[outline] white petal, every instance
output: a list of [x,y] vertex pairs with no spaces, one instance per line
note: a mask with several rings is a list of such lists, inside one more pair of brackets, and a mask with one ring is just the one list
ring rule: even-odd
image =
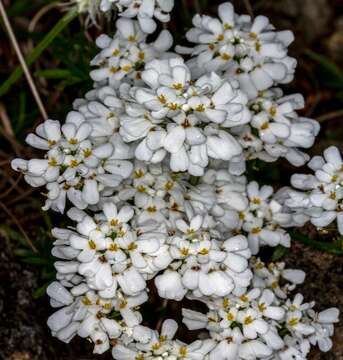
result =
[[85,201],[89,204],[94,205],[98,203],[99,202],[99,198],[98,185],[96,180],[85,179],[84,186],[82,192],[82,196],[84,200]]
[[54,280],[47,288],[47,292],[48,296],[49,296],[60,303],[61,303],[65,305],[70,305],[73,301],[73,297],[67,289],[58,282]]
[[176,126],[170,131],[169,131],[164,140],[164,147],[167,151],[172,153],[176,153],[181,149],[186,137],[186,134],[184,129],[180,126]]

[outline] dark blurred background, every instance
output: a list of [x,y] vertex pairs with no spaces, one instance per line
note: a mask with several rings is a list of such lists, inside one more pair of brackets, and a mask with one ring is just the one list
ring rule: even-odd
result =
[[[111,359],[110,353],[103,356],[91,356],[92,346],[85,340],[75,339],[69,346],[52,339],[45,322],[52,311],[44,294],[46,286],[54,276],[53,260],[50,254],[52,239],[50,233],[51,227],[62,223],[63,219],[54,213],[43,213],[40,209],[42,202],[39,191],[34,191],[22,180],[21,176],[11,170],[9,164],[14,157],[30,158],[35,152],[24,145],[24,138],[42,119],[25,78],[17,67],[18,60],[10,43],[1,20],[0,41],[0,359],[13,360],[62,360]],[[265,14],[278,29],[290,29],[294,31],[296,40],[290,49],[290,54],[298,59],[298,67],[294,83],[285,87],[285,93],[300,92],[305,96],[306,106],[301,115],[319,119],[322,129],[314,147],[310,150],[310,154],[318,154],[330,144],[343,148],[343,0],[235,0],[236,13]],[[65,18],[67,5],[53,1],[35,0],[2,0],[20,46],[30,65],[30,70],[50,119],[62,120],[71,107],[72,101],[93,87],[88,75],[90,59],[96,54],[94,40],[101,32],[114,33],[114,26],[103,21],[97,26],[85,27],[85,17]],[[318,232],[310,227],[301,230],[301,236],[294,240],[290,252],[280,248],[270,256],[274,259],[282,259],[291,267],[298,267],[307,272],[307,280],[300,290],[304,293],[306,300],[316,300],[318,309],[337,305],[343,311],[343,280],[342,240],[334,234]],[[184,34],[191,24],[191,18],[195,12],[215,14],[217,5],[223,1],[215,0],[176,0],[176,6],[172,21],[168,26],[178,43],[184,43]],[[270,183],[277,187],[288,183],[290,175],[296,170],[281,160],[275,164],[254,164],[254,177],[261,182]],[[323,355],[315,349],[308,359],[343,360],[343,325],[336,326],[333,350]],[[167,310],[174,312],[173,317],[180,310],[171,304]]]

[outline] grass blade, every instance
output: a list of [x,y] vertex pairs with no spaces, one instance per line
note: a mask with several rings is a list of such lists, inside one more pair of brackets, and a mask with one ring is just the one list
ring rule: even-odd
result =
[[[75,8],[63,16],[49,32],[34,49],[25,59],[27,65],[34,63],[38,59],[41,54],[67,25],[77,16],[77,12]],[[7,93],[13,84],[20,79],[23,74],[22,68],[19,65],[12,73],[6,81],[1,85],[0,90],[0,97]]]
[[302,243],[311,248],[325,252],[341,255],[343,254],[343,248],[336,243],[324,242],[313,240],[302,234],[296,231],[291,231],[290,234],[292,239],[296,240]]

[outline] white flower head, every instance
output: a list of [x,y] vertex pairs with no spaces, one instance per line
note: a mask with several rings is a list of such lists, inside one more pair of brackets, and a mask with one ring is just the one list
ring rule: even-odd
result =
[[118,89],[123,80],[136,85],[141,84],[141,73],[146,63],[153,59],[168,55],[165,52],[171,48],[173,40],[169,31],[163,30],[154,42],[150,43],[146,43],[147,35],[140,28],[138,22],[127,18],[120,18],[117,22],[117,31],[113,38],[104,34],[98,37],[96,41],[97,46],[101,49],[100,53],[91,61],[91,65],[100,67],[91,71],[90,75],[93,80],[103,85],[108,84]]
[[37,127],[36,134],[29,134],[26,139],[27,143],[36,148],[46,151],[44,159],[33,159],[26,161],[18,158],[12,161],[13,169],[24,172],[26,181],[34,187],[47,186],[45,210],[51,208],[57,211],[63,212],[66,205],[66,198],[79,209],[84,209],[89,205],[94,205],[98,203],[100,196],[100,192],[108,186],[115,187],[126,177],[130,175],[133,166],[127,161],[128,171],[119,175],[106,170],[104,164],[114,158],[113,153],[114,149],[112,143],[99,144],[91,138],[92,127],[79,112],[69,112],[66,122],[62,127],[58,121],[48,120]]
[[126,106],[126,115],[121,116],[121,124],[120,133],[126,142],[140,141],[135,154],[138,159],[155,163],[160,162],[169,154],[171,169],[176,172],[181,171],[187,171],[196,176],[202,175],[211,158],[228,161],[240,154],[242,150],[235,138],[226,130],[233,126],[243,124],[250,120],[250,113],[246,106],[247,98],[229,82],[222,79],[214,73],[203,76],[194,82],[191,81],[190,72],[180,57],[167,60],[154,60],[147,64],[141,75],[146,87],[133,87],[130,92],[132,99]]
[[292,81],[296,60],[287,56],[287,49],[294,37],[291,31],[274,31],[274,27],[270,24],[268,18],[264,16],[258,16],[253,20],[246,16],[235,15],[232,3],[227,2],[220,5],[218,9],[219,19],[205,15],[195,15],[193,22],[194,27],[186,33],[188,41],[195,44],[194,48],[177,47],[180,53],[190,54],[192,58],[189,64],[195,76],[211,71],[223,71],[228,78],[236,78],[240,83],[241,87],[250,98],[257,97],[258,91],[265,90],[278,83],[286,83]]

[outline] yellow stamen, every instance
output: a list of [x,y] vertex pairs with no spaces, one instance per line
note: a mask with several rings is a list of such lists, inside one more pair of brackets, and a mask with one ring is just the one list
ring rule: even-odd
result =
[[223,308],[225,309],[229,307],[230,301],[229,299],[225,298],[223,301]]
[[86,296],[85,296],[82,301],[83,304],[87,306],[93,305],[92,304],[92,303],[90,299]]
[[269,109],[269,113],[273,118],[277,113],[277,108],[273,106]]
[[93,250],[97,249],[96,248],[96,245],[94,241],[93,240],[89,240],[91,241],[88,241],[89,248]]
[[189,249],[187,248],[183,248],[179,250],[181,254],[181,255],[186,256],[188,256],[189,252]]
[[128,303],[126,300],[122,300],[119,305],[119,308],[122,309],[126,308],[126,307]]
[[145,58],[145,53],[141,51],[140,51],[138,55],[138,56],[140,60],[144,60]]
[[228,314],[227,312],[227,320],[230,321],[234,321],[235,317],[234,316],[230,311]]
[[159,100],[161,104],[166,104],[167,101],[165,96],[162,94],[158,96],[158,100]]
[[291,326],[295,326],[299,323],[299,319],[297,318],[293,318],[289,320],[288,324]]
[[261,125],[261,129],[264,130],[268,129],[269,128],[269,124],[267,121],[265,122]]
[[249,299],[246,295],[242,295],[240,298],[240,300],[244,302],[248,302],[249,300]]
[[253,203],[257,205],[260,205],[261,203],[261,199],[256,197],[255,196],[252,200]]
[[179,351],[179,354],[182,356],[186,356],[187,354],[187,347],[186,346],[182,346]]
[[115,49],[112,53],[113,57],[114,55],[115,57],[120,55],[120,50],[119,49]]
[[113,219],[110,221],[110,225],[113,226],[117,226],[119,222],[118,219]]
[[78,161],[76,159],[72,159],[74,160],[71,160],[70,165],[73,169],[74,168],[78,166]]
[[157,210],[156,206],[149,206],[147,209],[148,212],[151,213],[155,213]]
[[109,250],[115,252],[116,250],[117,252],[119,248],[117,244],[114,243],[110,244],[109,249]]
[[123,71],[125,72],[129,72],[131,70],[132,66],[130,65],[124,65],[122,68]]
[[178,105],[175,103],[169,103],[168,106],[169,109],[174,111],[178,109]]
[[204,256],[209,254],[209,250],[205,248],[204,248],[200,250],[199,253],[200,255],[204,255]]
[[251,232],[253,233],[251,234],[257,234],[261,232],[261,228],[257,227],[256,227],[254,228],[253,228]]
[[251,324],[254,320],[253,319],[251,316],[247,316],[244,320],[244,324],[247,325]]
[[85,158],[87,158],[91,156],[92,154],[92,153],[91,149],[85,149],[84,151],[83,149],[83,154]]
[[228,53],[223,53],[221,56],[222,60],[227,61],[228,61],[232,58],[231,57]]
[[74,138],[70,138],[72,139],[69,139],[69,143],[73,145],[74,145],[78,144],[78,140]]
[[138,246],[136,245],[138,244],[136,244],[132,242],[132,243],[129,244],[128,249],[130,251],[136,250]]
[[175,184],[171,181],[167,181],[165,184],[165,186],[164,186],[167,191],[168,189],[168,191],[172,189],[174,185]]
[[140,178],[144,176],[144,171],[141,169],[137,169],[139,170],[135,170],[134,175],[135,178]]
[[119,68],[114,66],[113,65],[110,69],[110,72],[113,74],[117,73],[119,70]]
[[52,167],[56,167],[58,164],[56,159],[55,158],[51,158],[48,163],[48,165]]
[[258,307],[260,312],[264,312],[266,309],[266,305],[263,303],[259,304]]
[[194,109],[198,112],[204,112],[205,110],[205,106],[203,104],[200,104]]
[[176,90],[181,90],[183,87],[184,86],[180,83],[174,83],[172,87]]

